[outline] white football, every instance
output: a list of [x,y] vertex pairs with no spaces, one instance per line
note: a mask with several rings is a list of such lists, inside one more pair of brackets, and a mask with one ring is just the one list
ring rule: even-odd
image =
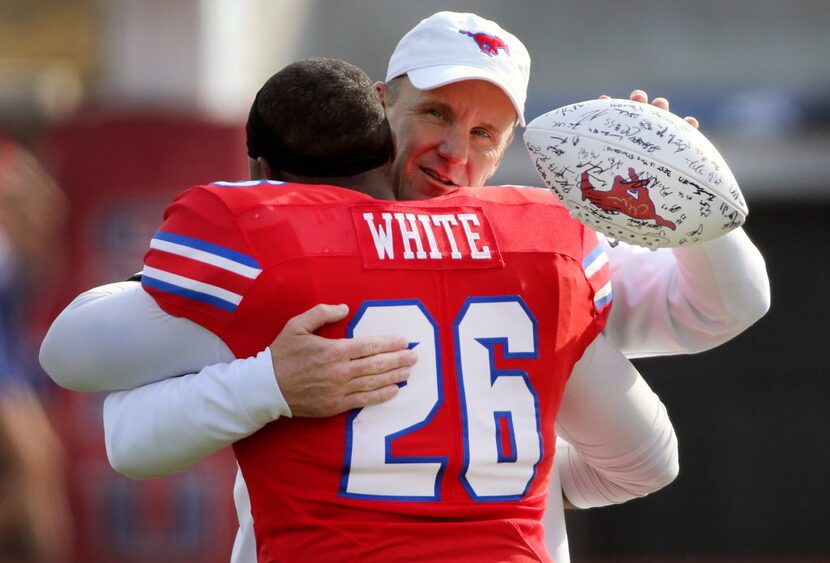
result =
[[652,248],[685,246],[710,240],[728,232],[744,223],[748,210],[739,186],[724,159],[710,142],[696,129],[674,114],[648,104],[616,99],[604,99],[577,103],[548,112],[529,123],[524,134],[524,140],[534,165],[544,183],[555,192],[571,213],[585,224],[617,240]]

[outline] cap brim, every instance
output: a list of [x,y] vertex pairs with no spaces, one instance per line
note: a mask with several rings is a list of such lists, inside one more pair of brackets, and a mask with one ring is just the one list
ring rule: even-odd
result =
[[444,65],[412,70],[406,74],[413,86],[421,90],[428,90],[466,80],[484,80],[498,86],[507,96],[513,105],[518,117],[518,124],[524,127],[526,123],[524,118],[522,105],[517,100],[513,92],[495,78],[494,74],[485,69],[473,66],[451,65]]

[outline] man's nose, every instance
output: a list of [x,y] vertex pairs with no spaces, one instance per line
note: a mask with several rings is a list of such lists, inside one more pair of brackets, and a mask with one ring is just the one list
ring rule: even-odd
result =
[[444,136],[438,146],[438,152],[441,157],[453,165],[465,164],[468,158],[469,146],[469,139],[465,132],[458,130],[446,131]]

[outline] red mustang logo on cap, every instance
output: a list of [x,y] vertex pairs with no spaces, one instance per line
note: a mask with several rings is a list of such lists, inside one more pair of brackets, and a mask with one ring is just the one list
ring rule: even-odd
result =
[[588,200],[593,204],[603,210],[611,212],[619,212],[636,219],[647,220],[653,220],[660,226],[675,230],[676,224],[661,217],[657,214],[655,206],[650,197],[647,186],[652,179],[640,180],[633,168],[628,168],[629,179],[625,180],[622,176],[616,175],[611,191],[598,191],[591,184],[587,173],[583,172],[581,176],[582,200]]
[[494,56],[498,54],[498,50],[502,49],[505,53],[509,55],[509,49],[507,43],[497,36],[489,35],[481,32],[475,33],[463,30],[459,30],[459,33],[471,37],[476,43],[482,52],[490,56]]

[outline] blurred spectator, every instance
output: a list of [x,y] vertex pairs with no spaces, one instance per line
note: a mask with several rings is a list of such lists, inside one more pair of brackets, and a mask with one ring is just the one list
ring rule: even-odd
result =
[[58,187],[31,154],[7,139],[0,137],[0,563],[51,563],[66,560],[71,537],[71,527],[64,476],[63,449],[39,398],[33,390],[26,367],[34,351],[22,345],[30,303],[37,297],[38,285],[54,262],[55,237],[65,214],[66,203]]

